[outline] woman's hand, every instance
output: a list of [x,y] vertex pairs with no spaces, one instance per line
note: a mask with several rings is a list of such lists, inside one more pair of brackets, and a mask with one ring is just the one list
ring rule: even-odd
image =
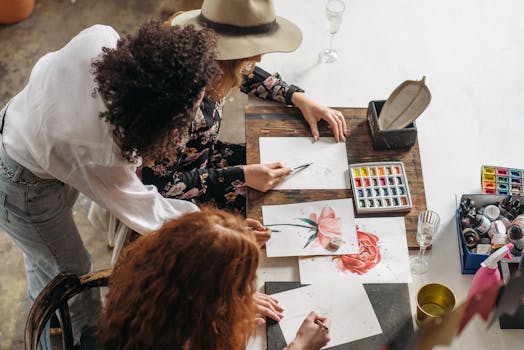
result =
[[[268,295],[259,292],[255,292],[253,296],[255,303],[257,306],[257,311],[260,315],[264,316],[269,317],[276,321],[280,321],[283,316],[282,312],[283,308],[278,305],[278,300]],[[265,323],[264,317],[256,317],[256,324],[260,325]]]
[[345,119],[341,112],[322,105],[317,103],[301,92],[294,92],[291,98],[292,103],[299,108],[310,127],[313,137],[315,141],[319,139],[318,122],[322,119],[326,121],[333,131],[334,138],[338,142],[345,141],[346,131],[347,127]]
[[252,164],[243,166],[245,183],[248,187],[264,192],[270,190],[283,181],[285,177],[291,173],[292,169],[288,167],[284,167],[280,162],[267,164]]
[[[285,349],[292,350],[317,350],[327,345],[330,340],[329,329],[331,322],[328,318],[322,317],[313,311],[305,318],[305,319],[299,329],[295,338]],[[327,329],[321,325],[315,323],[318,319]]]
[[245,219],[248,228],[254,232],[257,244],[261,247],[271,238],[271,229],[268,227],[263,226],[259,221],[254,219],[248,218]]

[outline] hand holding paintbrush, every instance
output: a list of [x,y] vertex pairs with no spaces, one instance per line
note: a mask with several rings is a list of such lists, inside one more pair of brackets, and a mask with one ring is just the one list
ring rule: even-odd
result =
[[247,226],[247,228],[255,234],[255,238],[257,243],[261,248],[271,237],[271,233],[274,232],[279,232],[281,231],[269,229],[270,228],[263,225],[257,220],[249,218],[245,219]]
[[291,174],[293,170],[289,167],[284,166],[281,162],[275,162],[277,163],[263,164],[254,164],[244,165],[243,167],[245,182],[247,186],[262,192],[265,192],[273,188],[283,181],[287,176]]
[[242,167],[244,172],[245,184],[249,187],[264,192],[268,191],[284,181],[287,176],[295,174],[309,167],[313,163],[311,162],[298,165],[292,168],[284,166],[281,162],[266,164],[255,164],[245,165]]

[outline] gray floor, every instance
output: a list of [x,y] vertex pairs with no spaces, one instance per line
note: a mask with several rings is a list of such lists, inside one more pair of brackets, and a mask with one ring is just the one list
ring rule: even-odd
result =
[[[112,25],[119,33],[131,33],[142,23],[150,19],[163,20],[177,10],[192,8],[198,5],[199,0],[111,0],[79,0],[75,2],[67,0],[37,0],[33,15],[22,22],[12,25],[0,25],[0,106],[2,106],[23,87],[36,60],[44,54],[59,48],[82,29],[96,23]],[[26,314],[29,306],[26,300],[26,285],[21,252],[4,232],[0,232],[0,315],[0,349],[23,349],[23,332]],[[81,196],[75,207],[75,220],[85,243],[93,257],[95,269],[101,269],[109,266],[111,250],[107,245],[107,236],[103,232],[98,232],[87,222],[88,199]],[[243,142],[244,129],[242,109],[247,99],[239,94],[228,99],[222,130],[222,139],[234,142]]]

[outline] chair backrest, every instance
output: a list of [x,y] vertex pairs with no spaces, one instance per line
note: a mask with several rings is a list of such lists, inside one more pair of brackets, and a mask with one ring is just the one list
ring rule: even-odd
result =
[[25,350],[37,350],[39,338],[46,324],[57,310],[62,332],[62,341],[63,349],[69,350],[73,348],[73,337],[71,319],[67,301],[84,290],[97,287],[107,286],[112,269],[104,270],[93,272],[80,276],[70,273],[61,273],[52,280],[42,291],[35,300],[31,308],[26,322],[25,331]]

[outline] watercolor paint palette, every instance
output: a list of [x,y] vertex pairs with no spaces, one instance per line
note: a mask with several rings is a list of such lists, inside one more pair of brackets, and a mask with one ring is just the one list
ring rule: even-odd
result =
[[368,163],[350,164],[350,170],[355,206],[357,213],[397,212],[408,211],[412,208],[412,202],[404,166],[402,162],[370,162]]
[[511,168],[483,165],[481,168],[481,178],[482,192],[488,194],[495,194],[506,195],[510,194],[517,195],[524,195],[524,170],[522,169]]

